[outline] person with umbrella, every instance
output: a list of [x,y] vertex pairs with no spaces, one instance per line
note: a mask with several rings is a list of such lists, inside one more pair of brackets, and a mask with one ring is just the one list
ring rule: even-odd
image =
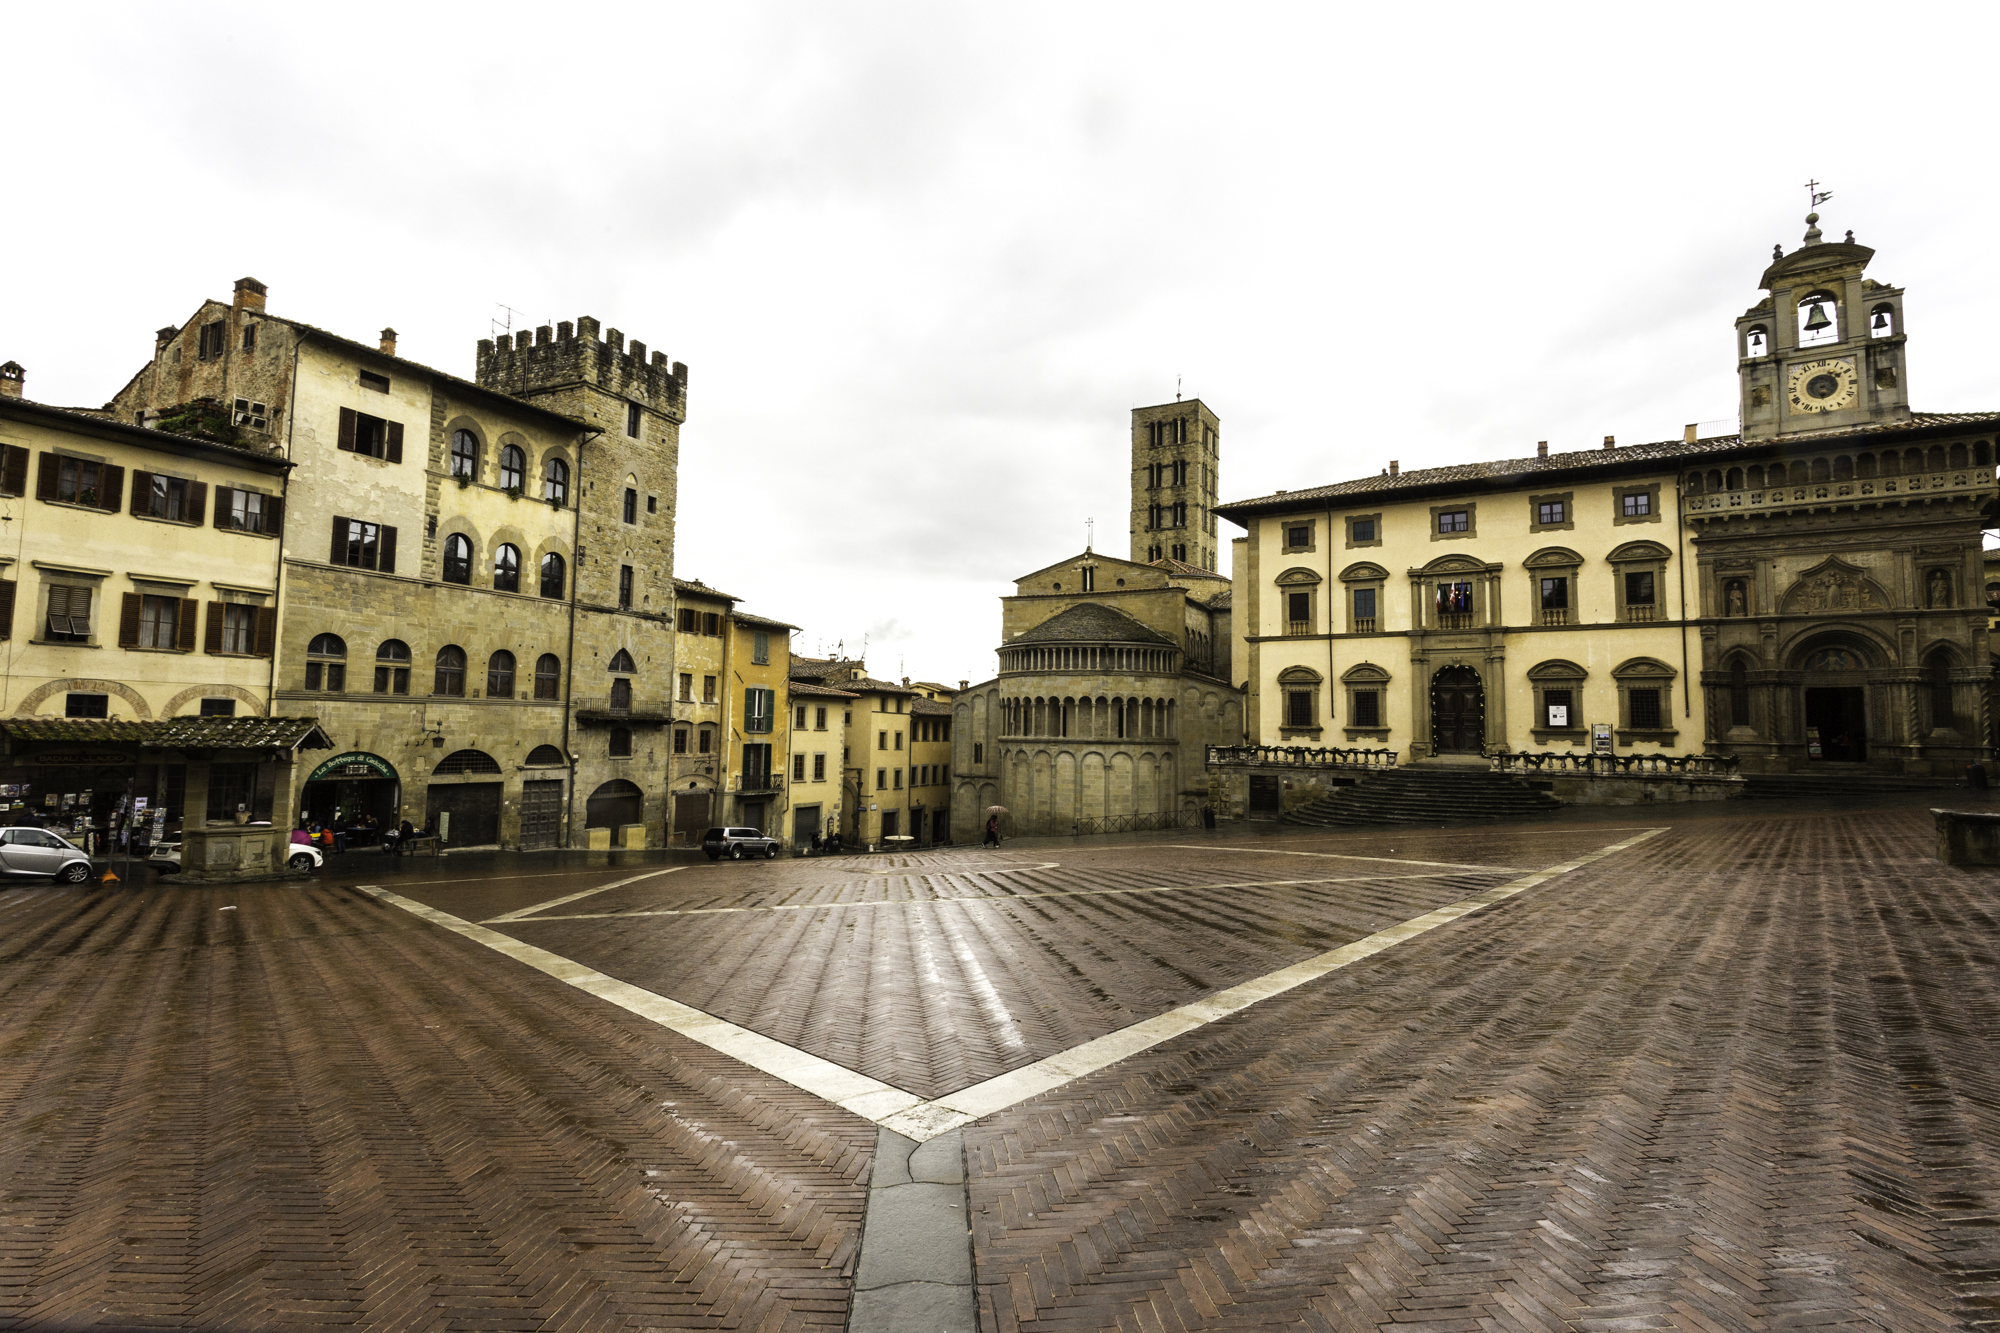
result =
[[985,836],[981,846],[989,845],[997,847],[1000,845],[999,828],[999,815],[1006,812],[1004,807],[994,806],[988,808],[989,818],[986,825]]

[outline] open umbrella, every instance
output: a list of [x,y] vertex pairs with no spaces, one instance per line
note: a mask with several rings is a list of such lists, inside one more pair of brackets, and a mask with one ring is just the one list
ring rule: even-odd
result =
[[987,808],[987,813],[994,814],[1009,813],[1006,807],[996,805]]

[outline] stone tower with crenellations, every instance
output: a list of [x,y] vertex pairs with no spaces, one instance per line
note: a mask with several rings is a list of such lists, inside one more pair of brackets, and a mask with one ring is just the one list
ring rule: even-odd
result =
[[1214,512],[1218,497],[1219,457],[1219,418],[1197,398],[1132,410],[1130,559],[1147,564],[1165,557],[1211,571],[1217,568],[1219,543]]

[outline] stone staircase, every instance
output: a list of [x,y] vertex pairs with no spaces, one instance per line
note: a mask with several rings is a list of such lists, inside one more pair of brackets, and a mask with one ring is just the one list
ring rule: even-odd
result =
[[1512,820],[1548,814],[1560,809],[1563,803],[1550,794],[1532,789],[1513,777],[1485,768],[1412,766],[1382,770],[1285,813],[1284,823],[1328,827]]

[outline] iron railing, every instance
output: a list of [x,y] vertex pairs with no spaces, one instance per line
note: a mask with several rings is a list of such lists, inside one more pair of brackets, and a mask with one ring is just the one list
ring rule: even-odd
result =
[[573,696],[571,701],[578,719],[588,721],[597,720],[646,725],[665,723],[671,719],[670,700],[663,696],[635,697],[604,696]]
[[1740,761],[1737,756],[1637,754],[1623,756],[1573,752],[1498,752],[1491,756],[1498,770],[1516,775],[1555,774],[1606,777],[1650,776],[1727,778],[1735,776]]
[[762,792],[777,792],[783,788],[784,774],[775,771],[767,773],[748,772],[738,775],[734,789],[741,793]]
[[1276,766],[1300,768],[1390,768],[1397,764],[1398,751],[1391,749],[1245,745],[1241,746],[1207,746],[1206,762],[1211,766]]

